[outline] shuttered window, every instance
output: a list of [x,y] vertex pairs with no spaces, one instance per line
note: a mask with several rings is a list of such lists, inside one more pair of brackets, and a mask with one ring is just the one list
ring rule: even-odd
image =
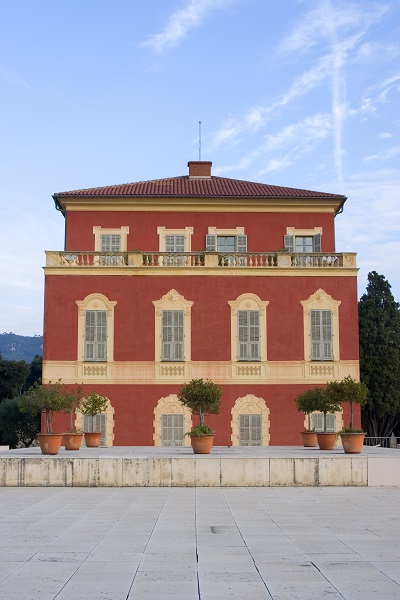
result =
[[259,311],[253,310],[238,310],[238,361],[260,361],[260,318]]
[[284,246],[287,251],[291,253],[308,253],[321,252],[321,234],[317,234],[313,236],[304,236],[284,235]]
[[[324,432],[324,414],[312,414],[312,425],[313,429],[317,432]],[[327,432],[336,432],[336,415],[327,413],[326,418]]]
[[310,310],[311,344],[311,360],[333,360],[332,343],[332,312],[329,310]]
[[215,251],[227,253],[239,252],[241,253],[247,252],[247,235],[227,236],[218,236],[210,234],[206,236],[206,247],[207,251]]
[[[101,252],[121,252],[121,235],[117,234],[101,234],[100,238],[101,244]],[[113,266],[122,264],[123,260],[122,256],[101,256],[101,265],[109,265]]]
[[107,311],[99,311],[87,310],[85,314],[84,343],[84,361],[107,361]]
[[262,446],[262,416],[259,414],[239,414],[239,446]]
[[184,311],[181,310],[177,311],[167,310],[162,312],[162,360],[167,361],[184,361]]
[[106,430],[107,414],[98,414],[96,415],[83,415],[83,431],[91,433],[92,432],[101,432],[101,437],[100,446],[106,447]]
[[[165,250],[168,254],[170,252],[177,253],[185,253],[185,236],[183,235],[170,234],[165,236]],[[167,266],[183,265],[185,262],[185,256],[165,256],[164,259],[164,264]]]
[[180,414],[168,414],[166,415],[162,415],[161,432],[161,440],[162,446],[183,446],[184,440],[184,415]]

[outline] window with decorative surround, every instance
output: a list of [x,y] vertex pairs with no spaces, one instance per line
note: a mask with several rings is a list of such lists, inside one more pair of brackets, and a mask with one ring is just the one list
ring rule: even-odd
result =
[[187,300],[175,290],[171,289],[168,293],[164,295],[161,299],[153,302],[155,309],[155,361],[173,362],[175,361],[184,362],[190,362],[191,358],[191,309],[193,302]]
[[323,290],[319,289],[306,300],[301,302],[303,309],[304,337],[304,359],[307,361],[337,361],[340,359],[339,352],[339,306],[342,301],[335,300]]
[[95,362],[113,362],[114,340],[114,308],[117,301],[110,301],[104,294],[89,294],[83,301],[76,301],[78,308],[78,340],[77,357],[78,361]]
[[247,445],[254,445],[269,446],[270,437],[269,430],[270,425],[269,416],[270,412],[264,400],[251,394],[245,396],[237,399],[231,411],[232,416],[231,427],[232,434],[231,435],[232,446]]
[[267,352],[266,333],[267,329],[266,320],[266,308],[269,303],[268,301],[262,301],[257,295],[250,293],[244,293],[238,297],[235,301],[228,301],[231,308],[231,362],[258,362],[267,360]]

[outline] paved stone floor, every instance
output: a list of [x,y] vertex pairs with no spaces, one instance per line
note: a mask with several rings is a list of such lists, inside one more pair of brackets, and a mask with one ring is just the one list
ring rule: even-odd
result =
[[222,599],[255,600],[272,598],[276,600],[389,600],[400,599],[400,488],[318,488],[292,487],[279,488],[0,488],[0,598],[6,600],[122,600],[131,599],[218,600]]

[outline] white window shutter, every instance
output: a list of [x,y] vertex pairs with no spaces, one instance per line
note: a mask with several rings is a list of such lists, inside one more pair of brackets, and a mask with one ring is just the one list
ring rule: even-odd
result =
[[209,251],[215,252],[216,250],[216,235],[209,234],[207,235],[206,236],[206,250]]
[[294,236],[292,235],[285,235],[284,238],[284,247],[288,252],[293,253],[294,251]]
[[321,252],[321,234],[316,234],[313,238],[313,252]]
[[244,253],[247,252],[247,235],[237,235],[236,238],[236,251],[240,253]]

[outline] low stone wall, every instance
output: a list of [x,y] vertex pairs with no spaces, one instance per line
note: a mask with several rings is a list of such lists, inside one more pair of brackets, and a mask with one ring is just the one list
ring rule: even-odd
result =
[[209,456],[115,458],[111,457],[41,457],[0,458],[0,485],[4,486],[119,487],[185,487],[189,486],[208,487],[235,487],[294,486],[400,486],[400,457],[343,456],[294,457],[215,457]]

